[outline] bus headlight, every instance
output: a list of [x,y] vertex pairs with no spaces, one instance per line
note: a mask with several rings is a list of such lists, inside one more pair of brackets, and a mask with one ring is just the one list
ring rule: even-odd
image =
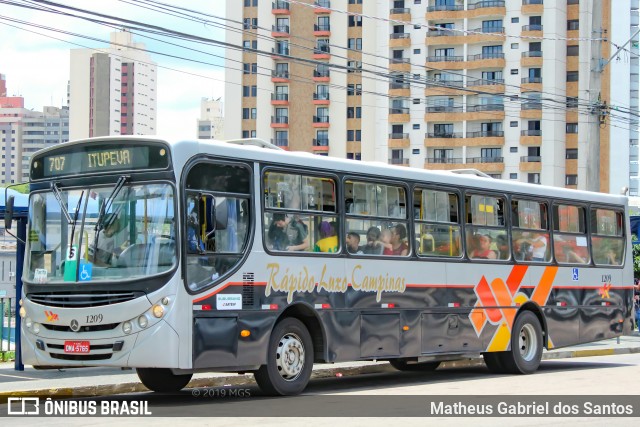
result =
[[23,307],[22,306],[19,310],[19,313],[20,317],[24,319],[26,316],[26,309]]
[[37,323],[33,323],[33,331],[35,334],[39,334],[40,330],[40,324],[36,322]]
[[126,334],[130,334],[132,330],[132,325],[130,321],[126,321],[125,323],[124,321],[122,328],[124,333]]
[[162,317],[164,313],[164,309],[162,305],[157,304],[153,306],[152,311],[153,315],[157,318],[162,318]]
[[144,315],[142,315],[138,317],[138,324],[141,328],[145,329],[148,325],[148,318]]
[[32,325],[32,321],[28,316],[25,320],[25,324],[28,329],[31,329]]

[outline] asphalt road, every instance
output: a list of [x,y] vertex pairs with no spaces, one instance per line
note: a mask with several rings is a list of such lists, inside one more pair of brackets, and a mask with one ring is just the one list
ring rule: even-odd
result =
[[[262,395],[256,387],[225,387],[189,389],[175,395],[162,396],[146,393],[104,397],[94,401],[96,411],[100,413],[102,407],[133,410],[136,402],[144,402],[140,407],[151,412],[152,416],[111,418],[97,417],[46,417],[46,427],[76,425],[105,425],[112,424],[132,426],[152,425],[157,416],[177,415],[181,418],[163,418],[160,423],[175,422],[184,425],[236,426],[241,425],[279,426],[286,425],[322,426],[351,425],[381,426],[446,425],[481,425],[494,426],[499,423],[521,426],[558,425],[600,426],[608,424],[618,426],[637,426],[640,415],[640,389],[638,382],[640,367],[640,354],[631,354],[550,361],[544,361],[537,374],[526,376],[495,375],[482,368],[451,369],[429,373],[413,373],[393,372],[313,380],[302,397],[274,398]],[[592,414],[598,410],[623,410],[632,402],[635,417],[546,417],[541,415],[554,413],[554,406],[560,404],[568,412],[574,404],[584,416],[587,403]],[[494,415],[501,411],[531,411],[516,416],[446,417],[433,412],[441,408],[463,411],[462,406],[468,411],[491,407]],[[20,417],[11,419],[23,425],[39,425],[45,420]],[[1,405],[0,414],[6,414],[6,405]],[[89,401],[80,399],[75,401],[87,406]]]

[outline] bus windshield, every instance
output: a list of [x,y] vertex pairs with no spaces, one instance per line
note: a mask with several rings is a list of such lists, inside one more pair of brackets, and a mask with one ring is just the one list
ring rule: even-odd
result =
[[52,191],[31,194],[29,210],[27,260],[24,278],[29,282],[44,284],[48,283],[132,280],[170,270],[176,263],[174,187],[165,183],[127,185],[123,177],[116,185],[79,188],[68,190],[52,184]]

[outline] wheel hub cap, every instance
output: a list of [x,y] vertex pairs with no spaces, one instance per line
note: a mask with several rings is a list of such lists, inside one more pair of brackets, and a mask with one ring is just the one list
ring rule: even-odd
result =
[[290,333],[283,336],[279,342],[276,357],[277,367],[282,378],[288,381],[293,381],[298,377],[304,368],[305,352],[303,344],[300,338],[294,334]]
[[538,346],[536,334],[534,329],[532,325],[526,324],[521,329],[519,335],[519,350],[521,355],[524,360],[529,361],[533,360],[536,354]]

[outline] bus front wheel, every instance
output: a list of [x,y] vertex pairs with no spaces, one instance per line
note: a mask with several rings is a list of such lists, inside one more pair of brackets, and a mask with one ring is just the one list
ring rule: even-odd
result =
[[293,395],[300,394],[307,385],[311,375],[313,364],[313,346],[310,334],[302,322],[294,318],[286,318],[276,324],[269,341],[266,365],[261,366],[254,374],[256,382],[262,391],[271,395]]
[[515,374],[531,374],[537,370],[541,362],[543,347],[542,329],[538,318],[533,312],[525,311],[518,315],[512,327],[511,344],[511,350],[506,352],[501,352],[501,361],[505,371]]
[[173,374],[170,369],[164,368],[137,368],[136,370],[139,378],[143,385],[154,392],[177,392],[184,388],[190,381],[193,374],[177,375]]

